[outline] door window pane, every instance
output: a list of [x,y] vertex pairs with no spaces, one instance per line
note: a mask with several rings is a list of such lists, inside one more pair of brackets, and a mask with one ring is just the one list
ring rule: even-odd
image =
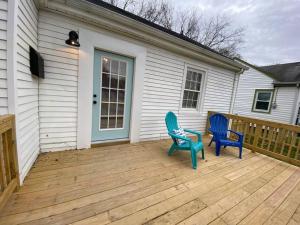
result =
[[108,126],[108,118],[106,117],[100,117],[100,122],[101,120],[100,125],[100,129],[106,129]]
[[117,128],[122,128],[123,126],[123,117],[117,117]]
[[116,126],[116,118],[114,115],[113,117],[109,117],[109,124],[108,128],[115,128]]
[[102,78],[102,87],[107,87],[108,88],[109,87],[109,83],[110,75],[105,73],[103,73]]
[[126,70],[127,65],[126,62],[124,62],[120,61],[120,69],[119,74],[125,76],[126,76],[126,72],[127,68]]
[[116,75],[111,75],[111,86],[109,87],[117,89],[118,85],[118,76]]
[[118,73],[119,62],[115,60],[112,60],[111,63],[111,73],[115,74],[119,74]]
[[125,95],[124,97],[125,93],[123,90],[119,90],[118,93],[118,102],[120,103],[124,103],[124,102],[125,98],[124,100]]
[[107,103],[102,103],[101,106],[101,115],[108,115],[108,110],[109,104]]
[[103,88],[102,91],[102,102],[109,102],[109,89]]
[[110,102],[117,102],[117,90],[113,89],[110,89]]
[[119,76],[119,87],[117,88],[121,89],[125,89],[125,83],[126,77],[120,76]]
[[124,104],[118,104],[118,110],[117,114],[120,116],[123,116],[124,112]]
[[105,129],[122,128],[123,126],[125,110],[125,99],[127,67],[127,63],[116,59],[112,59],[108,57],[102,57],[101,93],[101,106],[100,129]]
[[104,57],[102,61],[102,72],[106,73],[110,73],[110,59],[105,57]]
[[117,104],[115,103],[110,103],[109,112],[110,115],[115,116],[116,114],[116,108]]

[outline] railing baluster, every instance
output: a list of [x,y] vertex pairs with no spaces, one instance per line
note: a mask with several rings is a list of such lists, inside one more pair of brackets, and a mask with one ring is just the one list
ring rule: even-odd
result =
[[291,156],[292,148],[296,145],[295,141],[296,143],[296,133],[295,132],[291,132],[292,134],[290,145],[289,147],[287,156],[290,158],[291,158]]
[[2,137],[3,149],[5,161],[6,175],[7,183],[9,183],[10,182],[12,178],[10,162],[11,161],[10,156],[10,150],[8,144],[7,133],[8,132],[4,133]]
[[2,184],[4,189],[6,188],[8,183],[7,184],[6,171],[5,164],[5,159],[4,155],[3,146],[2,135],[0,135],[0,158],[1,174],[1,178],[0,176],[1,182]]
[[274,128],[273,127],[269,127],[269,132],[268,143],[267,150],[270,151],[272,151],[270,149],[273,141],[274,133]]

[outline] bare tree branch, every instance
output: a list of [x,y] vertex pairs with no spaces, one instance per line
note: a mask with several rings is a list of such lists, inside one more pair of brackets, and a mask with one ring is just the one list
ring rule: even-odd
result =
[[183,35],[201,43],[219,52],[224,55],[232,57],[235,56],[239,56],[238,51],[239,47],[242,43],[245,29],[240,27],[234,28],[231,21],[224,15],[211,16],[209,18],[202,16],[199,10],[193,9],[180,10],[174,13],[174,8],[169,1],[165,0],[106,0],[106,2],[135,14],[160,25],[166,28],[177,32]]

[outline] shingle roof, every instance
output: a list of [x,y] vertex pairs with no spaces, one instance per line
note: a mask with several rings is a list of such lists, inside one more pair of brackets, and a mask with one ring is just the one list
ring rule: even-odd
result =
[[114,12],[118,13],[129,18],[133,19],[146,25],[147,25],[176,37],[193,44],[197,46],[212,52],[228,59],[233,60],[233,59],[220,53],[219,52],[214,50],[209,47],[202,44],[201,43],[194,40],[172,30],[166,28],[150,21],[143,18],[127,11],[112,5],[101,0],[86,0],[86,1],[110,10]]
[[266,73],[278,82],[300,82],[300,62],[293,62],[295,63],[279,64],[272,65],[259,67],[258,68]]

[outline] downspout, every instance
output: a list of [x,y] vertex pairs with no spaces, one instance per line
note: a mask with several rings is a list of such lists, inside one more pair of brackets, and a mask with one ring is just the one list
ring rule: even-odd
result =
[[239,80],[240,75],[246,70],[242,69],[239,72],[235,73],[234,78],[232,93],[231,98],[231,102],[229,112],[231,114],[233,113],[234,107],[237,91]]

